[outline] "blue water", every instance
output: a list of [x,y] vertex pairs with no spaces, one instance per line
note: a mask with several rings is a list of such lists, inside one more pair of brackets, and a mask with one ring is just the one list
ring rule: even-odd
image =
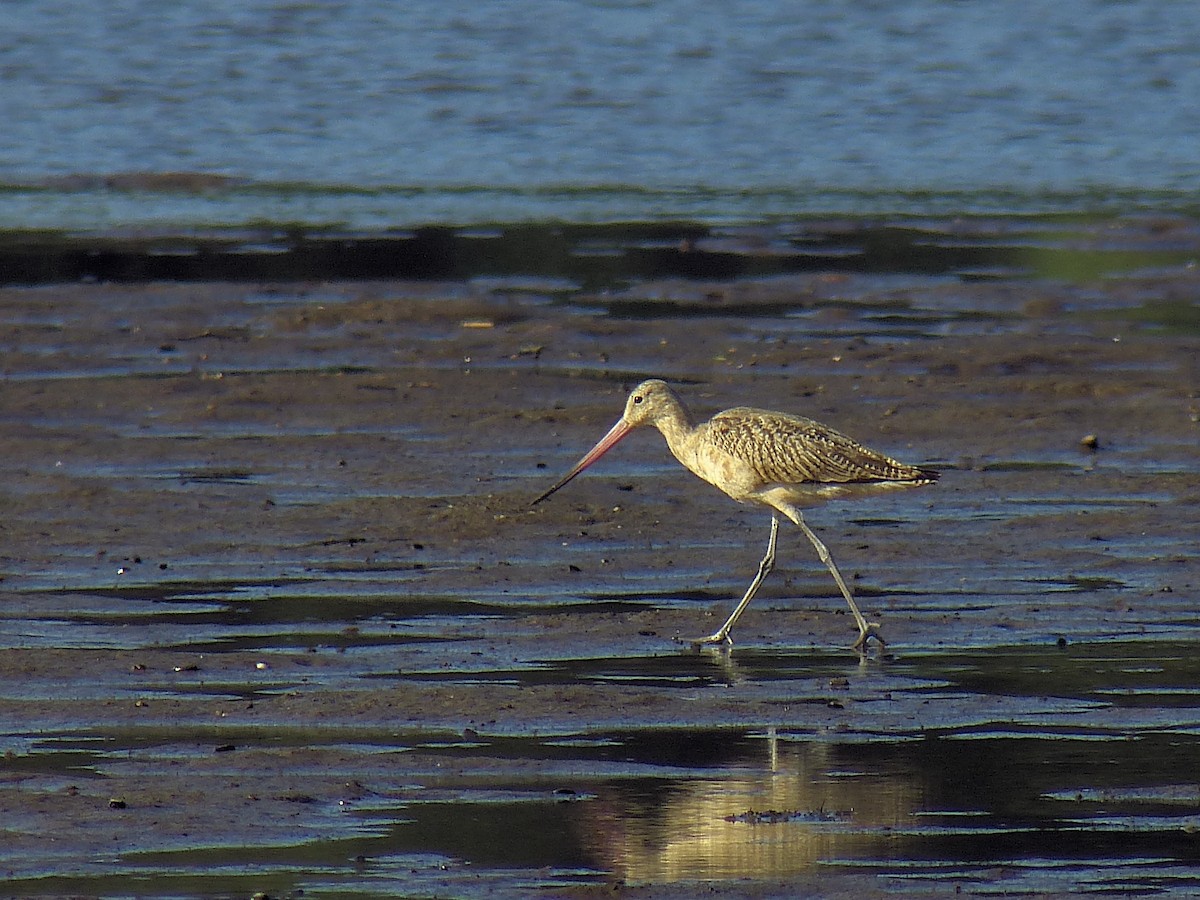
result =
[[[754,221],[812,213],[977,212],[1196,207],[1200,194],[1200,4],[1167,0],[1024,2],[830,2],[714,2],[710,0],[455,2],[188,0],[163,5],[142,0],[7,0],[0,40],[0,229],[216,225],[273,222],[370,229],[426,224],[561,219],[584,221],[686,217],[707,221]],[[182,172],[231,178],[197,186],[105,178]]]

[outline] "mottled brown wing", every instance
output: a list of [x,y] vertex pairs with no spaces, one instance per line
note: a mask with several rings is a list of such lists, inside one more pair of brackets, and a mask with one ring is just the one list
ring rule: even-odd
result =
[[794,484],[932,480],[936,474],[902,463],[859,444],[846,436],[811,419],[775,412],[750,408],[736,408],[718,414],[708,423],[706,438],[712,445],[742,460],[752,467],[764,483]]

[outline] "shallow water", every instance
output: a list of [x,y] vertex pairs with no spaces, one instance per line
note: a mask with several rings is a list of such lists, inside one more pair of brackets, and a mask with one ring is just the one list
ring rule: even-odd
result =
[[[397,723],[227,726],[218,723],[99,729],[69,726],[7,741],[8,888],[23,893],[169,893],[210,896],[235,892],[481,895],[625,879],[634,884],[759,878],[771,883],[812,875],[867,874],[878,892],[1001,894],[1099,889],[1136,895],[1196,890],[1200,789],[1194,779],[1200,746],[1194,642],[1109,643],[1076,647],[1026,646],[967,653],[921,653],[863,667],[831,652],[735,652],[733,661],[673,654],[574,666],[563,684],[620,683],[669,693],[685,705],[693,691],[718,692],[771,718],[720,725],[631,726],[601,719],[577,730],[548,728],[506,737],[478,721],[459,731],[397,727]],[[186,685],[139,684],[134,694],[149,706],[187,695],[232,710],[268,700],[275,691],[336,689],[339,680],[320,677],[247,689],[245,674],[226,687],[185,673]],[[62,858],[46,852],[51,806],[76,807],[73,846],[96,849]],[[110,797],[127,800],[125,809],[100,811]],[[451,680],[469,691],[473,676],[461,672]]]
[[686,220],[710,223],[753,222],[813,214],[931,214],[1195,209],[1200,131],[1200,14],[1192,4],[1075,0],[1018,9],[917,0],[899,4],[743,3],[737,7],[681,2],[510,3],[503,5],[242,2],[180,2],[165,16],[136,3],[59,2],[13,4],[0,43],[6,90],[0,93],[0,230],[94,230],[271,225],[372,231],[432,224]]
[[[2,288],[4,515],[0,564],[0,854],[9,892],[24,895],[589,895],[623,881],[634,896],[686,896],[695,890],[764,896],[1196,891],[1200,825],[1197,570],[1196,225],[1175,218],[1046,227],[1045,221],[997,221],[951,237],[956,223],[926,223],[920,230],[818,227],[582,239],[548,246],[541,269],[488,264],[441,280],[138,281]],[[938,486],[809,514],[890,647],[864,661],[845,648],[853,632],[828,574],[794,530],[781,533],[779,568],[747,613],[731,653],[695,653],[676,639],[709,630],[749,580],[767,535],[766,515],[737,507],[677,469],[655,435],[637,436],[536,510],[527,504],[613,422],[627,386],[648,373],[672,378],[700,414],[746,402],[808,413],[902,458],[943,469]],[[499,233],[491,246],[528,260],[538,241]],[[799,234],[841,252],[814,259],[794,252]],[[123,249],[133,270],[155,255],[155,239]]]

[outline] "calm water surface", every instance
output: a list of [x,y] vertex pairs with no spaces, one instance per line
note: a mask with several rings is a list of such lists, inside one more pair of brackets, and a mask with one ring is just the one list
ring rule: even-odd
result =
[[[135,0],[102,5],[62,1],[7,3],[1,41],[0,228],[93,228],[276,221],[373,229],[433,222],[648,219],[753,220],[811,212],[1031,211],[1083,207],[1194,206],[1200,166],[1200,8],[1190,3],[1069,1],[1056,4],[755,2],[740,4],[657,2],[505,3],[183,2],[165,8]],[[197,173],[231,180],[154,180],[163,173]]]

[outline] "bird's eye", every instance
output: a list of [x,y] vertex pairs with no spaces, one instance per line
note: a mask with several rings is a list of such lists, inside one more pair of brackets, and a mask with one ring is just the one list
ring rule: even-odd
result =
[[642,395],[636,395],[633,397],[633,401],[635,404],[639,404],[643,402],[644,398]]

